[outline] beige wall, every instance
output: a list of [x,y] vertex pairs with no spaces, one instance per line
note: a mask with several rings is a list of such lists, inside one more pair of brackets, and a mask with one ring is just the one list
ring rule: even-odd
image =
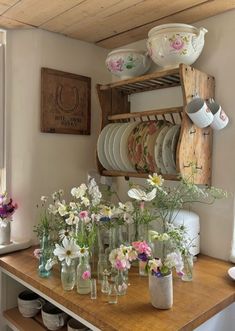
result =
[[[20,206],[14,217],[13,230],[13,237],[18,238],[31,237],[33,224],[38,221],[37,204],[40,200],[40,196],[49,194],[60,187],[67,191],[72,187],[79,184],[86,179],[87,171],[95,168],[95,149],[98,132],[99,113],[100,109],[95,91],[96,82],[108,82],[110,76],[105,68],[104,63],[107,51],[94,45],[41,30],[30,30],[26,31],[8,31],[7,58],[7,174],[7,190],[11,192]],[[92,81],[91,112],[91,136],[80,135],[50,134],[40,132],[40,67],[47,67],[91,77]]]
[[[221,103],[230,118],[230,122],[226,129],[219,132],[214,132],[212,179],[213,186],[221,187],[229,191],[233,195],[235,191],[235,149],[234,147],[235,141],[234,118],[235,120],[234,103],[234,98],[235,92],[234,87],[235,67],[234,63],[235,53],[234,35],[235,31],[235,10],[216,16],[195,24],[198,27],[202,26],[208,29],[205,46],[203,52],[198,60],[193,66],[215,76],[216,80],[216,100]],[[199,205],[192,208],[200,215],[201,221],[201,251],[206,254],[224,259],[228,259],[230,252],[230,245],[232,237],[233,221],[233,196],[231,196],[228,200],[218,201],[212,206],[205,206]],[[174,88],[167,91],[153,92],[149,92],[144,94],[138,94],[132,98],[132,110],[138,111],[140,110],[166,107],[182,104],[182,96],[179,88]],[[126,200],[126,191],[128,187],[128,183],[121,179],[117,183],[120,195]],[[145,40],[128,46],[140,48],[145,48]],[[152,70],[157,69],[154,65]]]

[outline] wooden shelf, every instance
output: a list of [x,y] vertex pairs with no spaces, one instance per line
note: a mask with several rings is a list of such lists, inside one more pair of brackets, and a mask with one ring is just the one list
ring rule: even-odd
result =
[[[125,177],[130,178],[128,177],[144,178],[148,178],[149,173],[144,173],[130,172],[114,171],[107,170],[103,170],[102,173],[103,176],[120,177]],[[172,175],[168,174],[163,177],[167,180],[178,180],[178,176],[176,175]]]
[[179,68],[174,69],[161,71],[146,75],[138,77],[120,81],[113,83],[105,85],[101,85],[100,88],[102,91],[110,89],[117,89],[121,91],[126,94],[129,94],[142,92],[178,86],[181,84],[180,77]]
[[[209,127],[201,129],[195,126],[187,115],[185,111],[187,104],[197,95],[204,99],[214,98],[215,81],[213,77],[190,66],[182,64],[178,68],[157,72],[139,77],[103,85],[97,85],[97,91],[102,111],[102,117],[100,131],[111,122],[117,122],[140,121],[165,119],[175,124],[181,124],[180,134],[176,154],[176,172],[182,176],[189,177],[192,173],[192,164],[197,170],[194,179],[195,184],[211,185],[212,129]],[[130,103],[128,97],[129,94],[172,87],[174,86],[181,86],[183,98],[183,106],[163,109],[148,110],[141,112],[130,112]],[[97,156],[97,165],[99,172],[103,175],[112,176],[137,177],[145,178],[149,174],[143,173],[131,173],[119,171],[107,171],[99,161]],[[165,179],[178,180],[179,176],[167,174],[161,174]]]

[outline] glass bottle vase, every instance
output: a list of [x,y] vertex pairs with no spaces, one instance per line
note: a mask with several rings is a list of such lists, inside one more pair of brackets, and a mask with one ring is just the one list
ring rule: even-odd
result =
[[127,288],[126,277],[124,276],[124,272],[122,270],[118,270],[117,274],[115,278],[115,282],[117,290],[119,296],[124,295],[126,294]]
[[91,271],[91,267],[89,261],[89,256],[81,256],[80,259],[79,263],[77,267],[77,292],[80,294],[86,294],[90,293],[91,289],[90,282]]
[[102,253],[100,253],[98,258],[97,269],[98,283],[101,283],[103,278],[104,271],[107,270],[108,270],[108,265],[106,255]]
[[74,289],[76,278],[75,262],[73,259],[70,264],[69,266],[64,260],[61,264],[61,280],[62,286],[65,291],[69,291]]
[[41,252],[39,260],[38,273],[40,277],[44,278],[48,278],[51,274],[51,270],[48,270],[46,267],[48,261],[51,257],[52,252],[49,235],[46,233],[44,233],[40,241],[40,248]]
[[182,277],[180,278],[184,281],[192,281],[193,277],[193,255],[191,254],[187,254],[182,256],[184,265],[183,273],[184,273]]

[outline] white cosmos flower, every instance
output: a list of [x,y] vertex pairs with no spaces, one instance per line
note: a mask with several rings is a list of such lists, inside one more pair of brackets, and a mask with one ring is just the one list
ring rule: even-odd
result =
[[152,175],[147,176],[150,178],[146,180],[148,181],[147,182],[151,185],[159,188],[160,187],[163,185],[164,181],[164,180],[161,175],[159,175],[156,173],[155,173],[151,176]]
[[59,236],[60,240],[63,240],[66,236],[68,239],[71,238],[73,235],[73,231],[63,229],[59,231]]
[[59,212],[60,216],[64,216],[68,214],[67,207],[67,206],[62,203],[58,203],[58,214]]
[[79,218],[74,212],[70,211],[69,213],[69,217],[66,218],[65,221],[68,225],[78,224],[79,220]]
[[56,244],[56,247],[54,251],[54,255],[57,256],[60,261],[61,261],[65,260],[68,265],[70,265],[72,260],[73,259],[79,256],[79,246],[76,245],[73,239],[69,239],[65,237],[62,242],[62,246],[61,246],[58,244]]
[[155,187],[151,192],[147,193],[144,191],[140,189],[133,188],[128,191],[128,196],[136,200],[143,201],[149,201],[153,200],[156,196],[156,193],[157,191]]
[[71,192],[72,196],[76,197],[77,199],[82,198],[85,194],[87,190],[87,186],[85,184],[81,184],[78,188],[74,187],[75,188],[72,188]]
[[79,247],[78,252],[78,256],[81,257],[88,256],[89,254],[89,248],[87,247]]

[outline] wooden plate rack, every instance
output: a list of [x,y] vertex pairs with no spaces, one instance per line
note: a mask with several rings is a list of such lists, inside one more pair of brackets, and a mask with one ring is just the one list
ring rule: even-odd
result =
[[[206,100],[210,98],[214,98],[215,78],[190,66],[180,64],[179,68],[161,71],[135,78],[104,85],[97,84],[97,90],[102,112],[102,117],[100,131],[110,122],[120,122],[167,119],[173,123],[181,123],[181,128],[179,140],[177,148],[176,161],[177,173],[187,177],[192,173],[191,165],[196,166],[197,172],[194,176],[194,180],[195,184],[211,185],[211,164],[212,142],[212,129],[209,127],[201,129],[195,126],[185,112],[186,105],[190,102],[193,97],[198,96]],[[181,86],[183,97],[183,107],[173,107],[165,109],[147,110],[148,111],[130,113],[130,104],[127,95],[148,91],[166,88],[174,87]],[[97,164],[99,172],[103,175],[108,176],[140,177],[147,178],[148,174],[142,173],[115,171],[105,170],[97,158]],[[172,174],[163,175],[164,179],[177,180],[178,176]]]

